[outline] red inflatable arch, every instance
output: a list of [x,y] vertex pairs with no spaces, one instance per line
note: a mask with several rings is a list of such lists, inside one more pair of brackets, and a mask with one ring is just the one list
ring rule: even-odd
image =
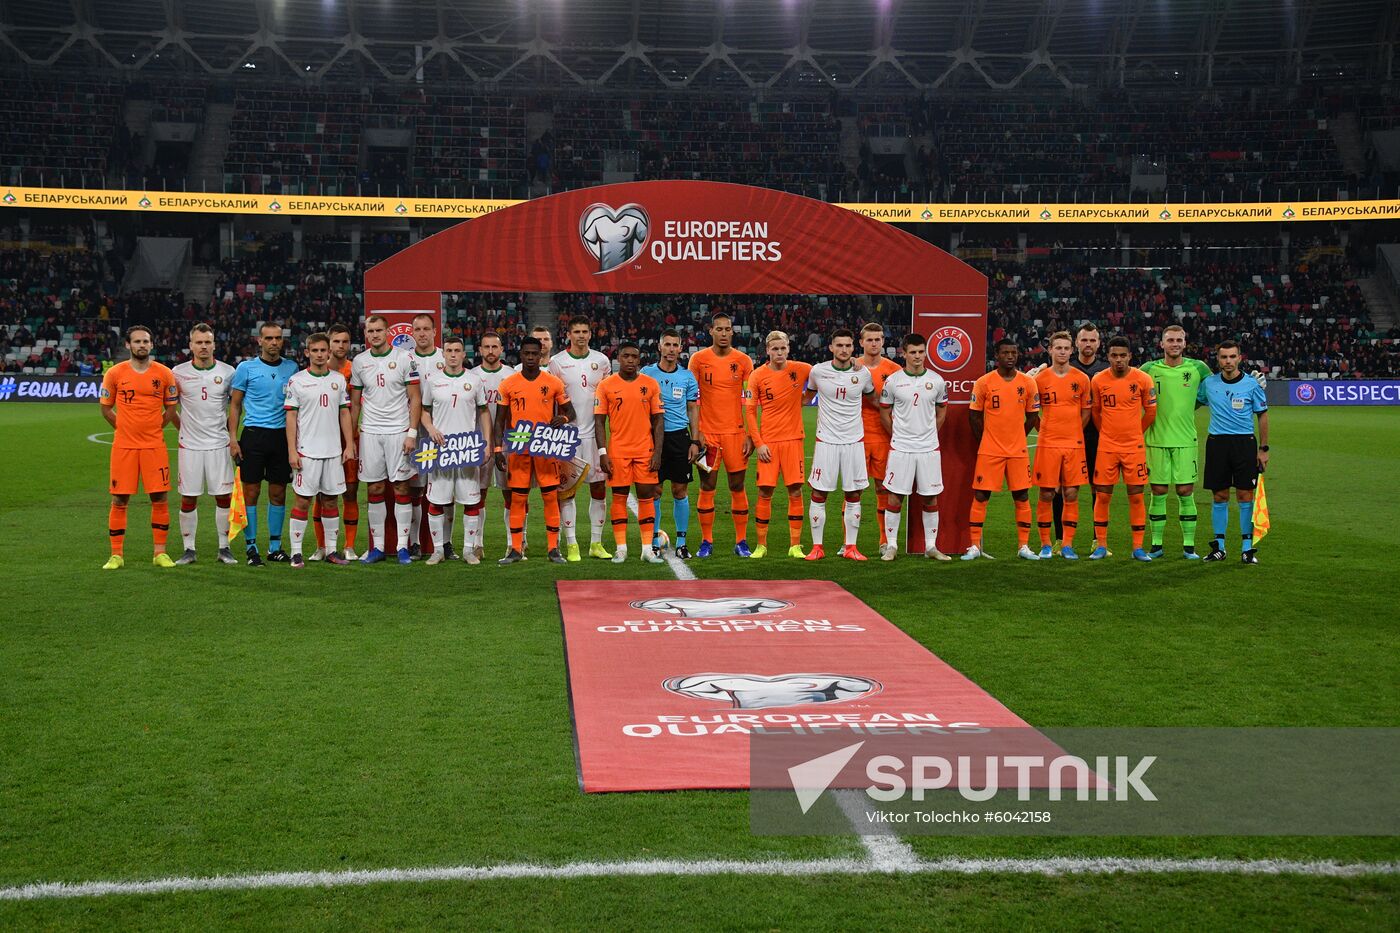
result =
[[[942,501],[939,547],[950,554],[965,549],[973,453],[966,409],[972,383],[985,372],[987,285],[984,275],[951,255],[898,228],[831,204],[763,188],[702,181],[657,181],[609,185],[559,194],[510,206],[433,235],[371,268],[365,275],[365,310],[391,317],[426,312],[440,318],[442,292],[552,292],[701,294],[910,295],[914,330],[930,338],[929,363],[949,381],[952,406],[941,440],[946,488]],[[923,550],[920,522],[906,520],[910,549]]]

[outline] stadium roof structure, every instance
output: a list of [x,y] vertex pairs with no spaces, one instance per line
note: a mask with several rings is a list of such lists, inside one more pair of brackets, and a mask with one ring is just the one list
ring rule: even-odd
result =
[[372,82],[416,81],[545,88],[683,89],[688,87],[1003,90],[1022,87],[1139,86],[1195,88],[1226,84],[1285,85],[1314,80],[1333,82],[1387,80],[1393,75],[1395,46],[1400,39],[1400,4],[1390,0],[185,0],[0,0],[0,64],[115,69],[151,76],[178,73]]

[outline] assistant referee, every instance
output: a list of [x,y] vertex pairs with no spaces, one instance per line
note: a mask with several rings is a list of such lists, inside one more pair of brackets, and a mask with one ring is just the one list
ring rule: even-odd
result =
[[[229,412],[230,453],[240,469],[246,505],[247,525],[245,529],[246,554],[248,566],[263,566],[257,547],[258,522],[257,511],[261,484],[266,480],[269,498],[267,511],[269,536],[268,561],[283,563],[291,561],[281,545],[285,508],[286,487],[291,479],[285,424],[285,387],[289,378],[297,372],[296,362],[282,357],[284,338],[282,325],[265,321],[259,328],[259,356],[239,364],[232,379]],[[240,418],[243,423],[242,435],[238,431]]]
[[[1205,561],[1216,562],[1225,560],[1230,488],[1236,491],[1242,547],[1241,562],[1247,564],[1258,564],[1253,538],[1253,502],[1259,474],[1263,472],[1269,459],[1267,404],[1265,390],[1257,380],[1241,371],[1242,353],[1236,341],[1226,340],[1217,345],[1218,372],[1203,381],[1198,391],[1198,404],[1209,406],[1210,418],[1203,478],[1205,486],[1213,491],[1212,519],[1214,538]],[[1255,433],[1255,417],[1259,423],[1257,440]]]

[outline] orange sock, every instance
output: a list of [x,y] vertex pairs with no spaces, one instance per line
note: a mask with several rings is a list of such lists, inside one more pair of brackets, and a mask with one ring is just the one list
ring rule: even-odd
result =
[[1029,499],[1023,500],[1013,500],[1014,505],[1019,546],[1028,546],[1031,527],[1032,512]]
[[345,547],[353,551],[356,542],[359,520],[359,509],[357,497],[344,500],[342,511],[342,526],[345,533]]
[[155,553],[163,553],[166,547],[169,525],[169,504],[167,499],[157,502],[152,502],[151,513],[151,523]]
[[1106,547],[1110,514],[1111,493],[1096,492],[1094,502],[1094,517],[1095,539],[1096,545]]
[[1133,546],[1135,550],[1142,549],[1146,524],[1146,506],[1144,493],[1140,493],[1128,495],[1130,515],[1130,522]]
[[987,502],[981,501],[974,497],[970,508],[969,521],[971,541],[974,546],[981,547],[983,539],[983,529],[987,508]]
[[801,546],[802,532],[805,520],[802,495],[800,491],[794,496],[790,497],[788,507],[788,517],[790,536],[790,546]]
[[314,523],[314,531],[317,543],[319,549],[323,550],[325,546],[325,541],[324,528],[322,522],[322,509],[320,497],[314,500],[312,508],[312,516]]
[[511,549],[518,551],[523,551],[523,542],[526,511],[526,501],[528,494],[528,490],[512,490],[510,513],[510,525]]
[[746,491],[731,492],[731,512],[736,538],[736,542],[746,540],[749,509],[749,504]]
[[697,509],[702,541],[713,541],[714,510],[715,491],[701,489],[698,500]]
[[876,496],[878,525],[879,531],[879,543],[882,548],[887,543],[887,535],[885,527],[884,518],[886,510],[886,494],[877,492]]
[[1037,506],[1037,519],[1040,541],[1042,547],[1050,546],[1052,542],[1053,516],[1052,502],[1040,499]]
[[122,555],[124,551],[124,540],[127,524],[128,505],[112,503],[109,510],[109,538],[112,555]]
[[644,498],[638,497],[638,520],[642,546],[649,547],[654,538],[656,521],[656,499],[649,497]]
[[1078,500],[1064,500],[1062,511],[1062,547],[1072,547],[1076,533],[1079,511]]
[[[769,524],[771,519],[772,501],[771,497],[766,498],[760,495],[756,508],[756,534],[758,546],[766,546],[768,537]],[[736,518],[736,534],[741,540],[744,536],[739,530]]]
[[610,513],[615,545],[621,547],[626,545],[627,529],[627,495],[625,491],[621,493],[614,492],[611,501]]
[[560,527],[560,507],[557,487],[546,490],[541,490],[544,506],[544,514],[547,537],[547,550],[555,550],[559,547]]

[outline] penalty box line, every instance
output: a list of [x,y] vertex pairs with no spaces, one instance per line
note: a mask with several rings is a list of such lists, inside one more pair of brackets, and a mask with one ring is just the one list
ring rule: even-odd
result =
[[1340,863],[1331,861],[1119,858],[994,858],[974,859],[951,857],[919,861],[907,867],[880,867],[871,859],[767,860],[653,860],[548,864],[520,863],[491,866],[462,866],[267,873],[72,883],[50,882],[0,888],[0,901],[36,901],[192,892],[288,889],[322,889],[396,883],[461,882],[532,879],[563,880],[595,878],[753,876],[852,876],[897,874],[1014,875],[1037,876],[1183,874],[1276,877],[1356,878],[1400,875],[1400,862]]

